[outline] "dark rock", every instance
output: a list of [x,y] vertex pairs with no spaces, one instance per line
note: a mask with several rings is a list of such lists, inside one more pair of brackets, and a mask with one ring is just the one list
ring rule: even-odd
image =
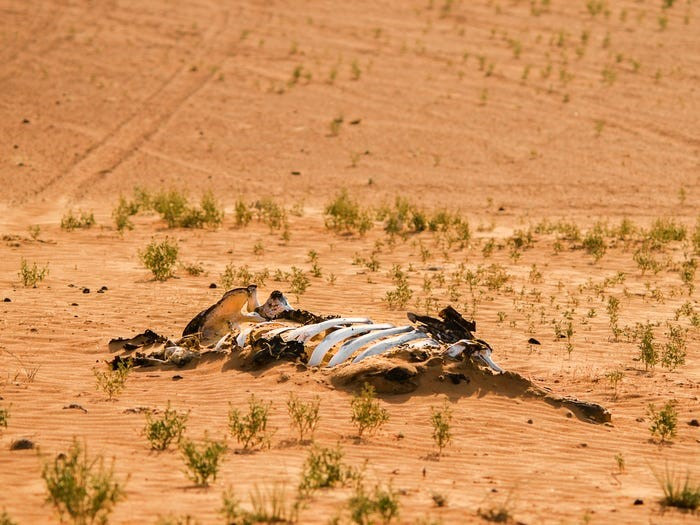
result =
[[71,306],[79,306],[78,303],[74,303],[76,302],[72,303],[71,302]]
[[301,172],[299,171],[291,171],[291,173],[292,175],[297,176],[301,175]]
[[455,373],[449,372],[445,374],[448,379],[454,384],[457,385],[464,381],[465,383],[469,383],[470,379],[462,373]]
[[171,377],[173,381],[178,381],[183,379],[183,376],[182,376],[178,374]]
[[532,424],[535,422],[531,419],[528,419],[527,422],[528,424]]
[[5,297],[3,300],[3,302],[11,302],[11,299],[9,297]]
[[103,285],[100,289],[100,290],[98,291],[103,292],[108,290],[108,287]]
[[27,450],[35,448],[35,443],[29,439],[25,438],[21,438],[16,440],[13,440],[10,446],[10,450],[14,451],[15,450]]
[[643,500],[638,498],[639,499],[635,499],[633,505],[642,505],[644,504]]
[[690,426],[697,427],[700,427],[700,423],[697,419],[693,419],[688,422],[689,427]]
[[211,289],[215,289],[217,288],[217,284],[215,283],[210,283],[209,288]]
[[533,338],[529,338],[528,340],[528,344],[539,345],[541,344],[537,339]]
[[73,404],[68,405],[63,407],[64,410],[69,409],[74,409],[79,410],[85,413],[89,412],[85,409],[85,408],[78,404],[73,403]]
[[83,288],[82,293],[87,294],[91,293],[90,292],[90,289],[88,288]]

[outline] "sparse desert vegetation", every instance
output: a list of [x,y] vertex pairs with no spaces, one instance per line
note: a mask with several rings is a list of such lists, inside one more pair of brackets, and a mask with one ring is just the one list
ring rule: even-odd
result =
[[[18,1],[1,16],[3,94],[0,245],[0,444],[2,451],[0,524],[25,523],[359,523],[594,523],[598,521],[688,523],[699,513],[697,385],[700,332],[697,54],[700,6],[693,1],[476,1],[364,2],[306,5],[302,16],[287,3],[177,3],[170,6],[76,3],[69,8],[49,0],[39,9]],[[474,338],[459,357],[440,354],[453,343],[441,334],[364,359],[327,368],[307,365],[309,349],[344,323],[284,351],[257,338],[266,330],[284,330],[290,320],[258,325],[253,298],[242,307],[255,322],[230,323],[225,307],[214,311],[212,324],[183,337],[186,324],[231,290],[256,284],[260,304],[280,289],[302,318],[354,317],[404,326],[409,312],[438,318],[448,305],[462,313]],[[610,422],[593,423],[572,398],[609,409]],[[487,342],[503,375],[479,361]]]

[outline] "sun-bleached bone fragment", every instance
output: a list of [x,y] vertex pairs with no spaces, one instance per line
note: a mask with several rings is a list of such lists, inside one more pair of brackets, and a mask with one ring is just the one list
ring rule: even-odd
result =
[[368,357],[386,352],[387,350],[416,339],[421,339],[429,337],[423,332],[419,330],[413,330],[413,331],[376,343],[372,345],[357,356],[353,361],[353,363],[359,362]]
[[328,335],[317,345],[307,363],[310,366],[316,366],[320,365],[328,351],[335,345],[351,337],[371,331],[381,330],[393,327],[391,324],[371,324],[361,324],[337,330]]
[[390,336],[408,332],[415,329],[411,326],[400,326],[374,332],[358,337],[343,344],[331,359],[328,364],[329,367],[335,366],[345,361],[357,350],[375,340]]

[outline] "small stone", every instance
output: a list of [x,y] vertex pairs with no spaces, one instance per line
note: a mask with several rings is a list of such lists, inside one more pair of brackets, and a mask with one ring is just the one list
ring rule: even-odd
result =
[[11,299],[9,297],[5,297],[3,300],[3,302],[9,302],[7,303],[11,302]]
[[213,289],[217,288],[217,284],[215,283],[211,283],[209,286],[210,289]]
[[108,290],[108,287],[103,285],[100,289],[99,291],[103,292]]
[[571,411],[567,411],[566,413],[566,417],[568,418],[572,418],[573,417],[573,413]]
[[291,171],[291,175],[297,176],[301,175],[301,172],[299,171]]
[[633,504],[636,505],[642,505],[644,504],[643,500],[638,498],[639,499],[635,499]]
[[71,302],[71,306],[78,306],[78,303],[74,303],[76,302],[72,303]]
[[643,423],[645,421],[643,417],[638,417],[634,420],[637,422]]
[[69,409],[76,409],[84,412],[85,413],[89,412],[85,408],[78,404],[73,403],[73,404],[68,405],[63,407],[64,410]]
[[26,118],[25,118],[22,120],[22,124],[29,124],[30,122],[30,120]]
[[15,450],[27,450],[36,448],[34,442],[26,438],[22,438],[12,441],[10,446],[10,450],[14,451]]
[[502,206],[501,205],[498,209],[499,212],[501,212],[505,211],[505,208]]
[[83,288],[82,291],[83,294],[88,294],[90,293],[90,289],[88,288]]
[[171,377],[173,381],[178,381],[183,379],[183,376],[182,376],[178,374]]
[[531,419],[528,419],[527,422],[527,424],[532,424],[535,422]]
[[689,426],[698,427],[700,427],[700,422],[696,419],[691,419],[688,423]]
[[537,339],[533,338],[529,338],[528,340],[528,344],[540,345],[541,344]]

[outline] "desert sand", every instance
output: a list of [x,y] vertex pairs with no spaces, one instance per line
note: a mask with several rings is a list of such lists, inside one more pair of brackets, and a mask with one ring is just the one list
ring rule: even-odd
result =
[[[246,507],[251,490],[284,484],[292,495],[310,446],[295,443],[284,404],[289,392],[322,399],[317,443],[342,447],[348,465],[364,465],[367,484],[389,484],[399,493],[400,523],[480,523],[478,510],[506,504],[514,521],[525,523],[696,523],[698,516],[660,505],[662,493],[656,476],[667,468],[700,477],[700,429],[688,423],[700,417],[700,332],[677,310],[688,302],[698,313],[698,276],[691,294],[679,276],[678,265],[694,256],[691,239],[700,210],[700,6],[688,0],[662,10],[663,1],[477,1],[297,2],[0,0],[0,300],[0,370],[0,406],[11,411],[7,428],[0,428],[0,508],[18,523],[58,523],[58,514],[47,500],[41,467],[79,438],[92,454],[114,459],[115,476],[126,481],[126,497],[109,517],[111,523],[150,523],[189,515],[198,523],[221,523],[222,492],[231,486]],[[228,263],[271,274],[259,287],[261,298],[280,288],[294,305],[320,314],[367,315],[376,321],[403,322],[407,310],[432,313],[449,304],[477,321],[477,336],[490,343],[497,364],[557,393],[602,404],[613,414],[611,424],[590,423],[543,402],[493,390],[467,395],[463,384],[432,383],[410,394],[379,397],[391,418],[376,434],[357,442],[350,418],[351,391],[328,386],[325,373],[283,362],[253,373],[227,369],[217,360],[179,369],[170,365],[132,371],[119,398],[110,402],[95,386],[94,369],[107,369],[109,339],[150,329],[176,339],[194,314],[221,298],[220,276]],[[191,486],[178,451],[152,452],[142,433],[145,420],[137,408],[190,410],[186,436],[226,438],[228,405],[244,408],[250,394],[271,402],[271,449],[238,455],[232,437],[217,480],[207,489]],[[365,236],[337,234],[324,226],[325,209],[342,188],[363,207],[375,209],[402,196],[429,214],[444,209],[469,221],[472,239],[462,248],[434,232],[390,236],[379,219]],[[655,255],[664,268],[643,274],[633,257],[638,245],[606,237],[607,251],[598,262],[575,242],[562,242],[536,225],[566,220],[586,232],[599,220],[615,227],[624,217],[642,229],[663,217],[687,228],[686,240],[668,243]],[[118,233],[111,215],[120,195],[130,197],[137,186],[152,192],[177,188],[196,202],[210,190],[226,211],[221,227],[199,229],[171,228],[154,212],[135,215],[133,229]],[[606,309],[608,296],[620,298],[620,328],[650,321],[661,349],[668,321],[686,329],[687,361],[672,372],[660,364],[646,372],[636,341],[613,337]],[[139,249],[166,236],[178,242],[181,262],[201,264],[205,273],[192,277],[180,266],[172,279],[157,282],[139,260]],[[270,198],[287,210],[288,238],[255,219],[245,227],[235,225],[235,204]],[[327,523],[346,506],[352,486],[317,491],[300,514],[300,523]],[[500,264],[510,277],[502,289],[448,285],[461,263],[468,270]],[[677,433],[667,444],[651,440],[648,406],[676,399]],[[453,442],[437,461],[429,414],[446,399],[453,412]],[[406,271],[413,296],[405,308],[390,308],[385,300],[395,263]],[[295,266],[305,271],[311,285],[298,297],[271,275]],[[22,259],[49,267],[49,275],[35,288],[23,286],[18,276]],[[94,212],[95,226],[68,231],[59,226],[68,210]],[[569,349],[552,328],[569,310],[574,331]],[[533,245],[511,256],[513,235],[531,229]],[[376,250],[377,272],[352,262]],[[30,438],[39,449],[10,451],[12,441]],[[310,275],[309,251],[316,251],[322,276]],[[616,396],[606,373],[623,370]],[[432,495],[443,494],[448,504],[437,508]],[[492,238],[496,247],[488,257],[483,250]]]

